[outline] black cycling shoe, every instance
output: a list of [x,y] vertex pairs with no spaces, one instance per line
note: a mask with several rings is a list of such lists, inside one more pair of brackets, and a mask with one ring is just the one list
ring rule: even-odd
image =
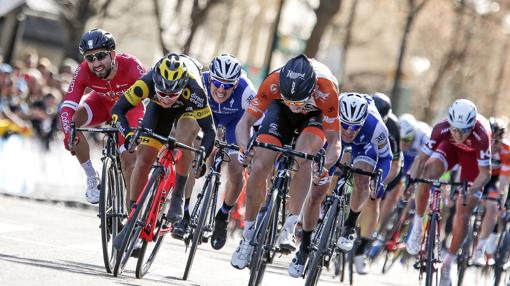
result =
[[141,250],[141,245],[140,247],[136,246],[135,247],[132,252],[131,255],[131,257],[138,258],[139,258]]
[[211,245],[213,249],[217,250],[221,249],[225,245],[227,237],[227,232],[228,220],[220,219],[216,218],[215,221],[215,226],[211,239]]
[[187,233],[189,232],[189,218],[186,216],[184,216],[184,218],[176,224],[173,227],[172,233],[171,236],[175,239],[177,239],[182,240],[186,234]]

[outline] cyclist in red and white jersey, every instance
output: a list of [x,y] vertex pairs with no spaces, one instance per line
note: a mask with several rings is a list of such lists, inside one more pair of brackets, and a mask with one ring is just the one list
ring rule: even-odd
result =
[[[490,180],[491,156],[491,129],[486,118],[477,113],[477,109],[473,102],[465,99],[460,99],[453,102],[448,111],[448,118],[441,121],[434,126],[429,142],[424,146],[412,165],[410,178],[423,178],[438,179],[443,173],[459,164],[461,168],[460,179],[471,183],[464,201],[462,194],[457,197],[453,229],[453,235],[450,247],[444,259],[441,269],[440,285],[451,285],[450,270],[452,262],[455,260],[456,254],[465,238],[470,215],[482,196],[483,187]],[[407,251],[414,256],[419,252],[423,232],[422,228],[423,216],[426,209],[429,196],[430,184],[418,184],[416,196],[416,213],[412,230],[407,241]]]
[[[60,109],[60,119],[65,136],[64,141],[65,148],[74,153],[87,175],[87,187],[86,198],[88,202],[95,204],[99,202],[99,177],[90,159],[89,145],[85,137],[79,132],[75,138],[76,146],[72,151],[69,145],[71,122],[74,122],[76,127],[95,126],[111,120],[111,110],[114,104],[133,83],[145,73],[145,69],[136,57],[123,53],[115,53],[115,40],[110,33],[100,29],[93,29],[83,34],[79,44],[79,48],[85,59],[76,70]],[[124,140],[120,135],[119,141],[124,179],[129,182],[135,159],[135,155],[125,151]],[[129,122],[132,127],[137,126],[138,119],[143,117],[144,111],[142,103],[128,113]],[[82,98],[85,93],[89,94],[83,101]]]

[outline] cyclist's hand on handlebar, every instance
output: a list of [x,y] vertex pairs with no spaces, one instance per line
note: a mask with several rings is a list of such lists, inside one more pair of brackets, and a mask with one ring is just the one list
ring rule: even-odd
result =
[[327,184],[331,181],[331,177],[328,171],[325,167],[319,175],[318,171],[319,167],[318,167],[317,163],[314,162],[313,167],[313,184],[317,186],[321,186]]
[[238,161],[245,167],[247,167],[250,163],[255,153],[253,149],[249,152],[245,152],[247,151],[245,149],[241,147],[239,152],[238,153]]
[[127,151],[131,153],[133,153],[136,147],[140,142],[140,138],[137,138],[136,142],[133,143],[135,144],[131,144],[134,138],[132,137],[134,136],[133,132],[131,132],[127,135],[125,136],[124,141],[124,146]]
[[[64,140],[64,144],[65,148],[69,151],[74,155],[75,153],[75,149],[70,146],[70,136],[71,136],[70,132],[69,132],[65,134]],[[75,146],[79,143],[80,139],[79,135],[77,133],[74,139],[74,146]]]
[[195,179],[197,179],[201,177],[205,174],[206,170],[205,157],[205,151],[203,146],[199,148],[201,152],[196,155],[196,159],[192,161],[192,166],[194,170],[194,175]]

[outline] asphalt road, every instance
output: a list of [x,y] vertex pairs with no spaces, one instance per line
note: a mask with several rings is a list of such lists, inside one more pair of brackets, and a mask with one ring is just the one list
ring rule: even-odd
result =
[[[197,252],[194,265],[188,281],[181,281],[186,261],[186,255],[183,243],[168,236],[149,273],[141,280],[136,279],[134,273],[135,262],[133,258],[128,264],[125,271],[120,277],[116,278],[106,272],[103,265],[101,250],[99,222],[94,209],[71,208],[61,204],[48,203],[0,195],[0,285],[168,285],[246,285],[249,277],[248,270],[237,270],[230,266],[229,260],[239,238],[232,238],[221,251],[215,251],[208,245],[201,245]],[[374,285],[397,286],[419,285],[417,271],[397,265],[386,275],[380,274],[380,262],[372,267],[370,274],[364,276],[354,275],[354,285]],[[269,266],[262,285],[303,285],[305,280],[291,278],[287,273],[287,266],[291,258],[290,256],[277,257],[274,265]],[[490,281],[477,270],[469,270],[465,285],[490,285]],[[322,280],[318,285],[340,285],[339,279],[328,272],[322,275]]]

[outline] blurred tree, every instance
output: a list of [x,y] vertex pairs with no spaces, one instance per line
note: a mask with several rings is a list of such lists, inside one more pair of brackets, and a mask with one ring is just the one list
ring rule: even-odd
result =
[[495,86],[493,90],[489,96],[489,100],[492,102],[490,114],[491,116],[495,116],[497,113],[497,108],[501,91],[503,85],[505,72],[505,68],[508,62],[509,50],[509,46],[510,40],[506,34],[501,51],[500,56],[500,63],[498,69]]
[[79,62],[81,58],[78,47],[79,40],[84,32],[88,20],[97,15],[101,15],[105,18],[108,14],[108,9],[112,1],[113,0],[54,0],[61,8],[60,19],[63,23],[67,31],[67,35],[68,39],[65,48],[65,56],[73,59]]
[[349,16],[345,30],[345,33],[343,43],[343,47],[340,60],[340,72],[341,78],[339,82],[339,89],[341,89],[345,81],[346,77],[345,71],[347,55],[352,39],[352,32],[356,15],[358,5],[361,0],[353,0],[349,14]]
[[305,54],[309,57],[315,57],[319,49],[319,45],[322,37],[334,17],[340,9],[342,0],[320,0],[318,7],[314,9],[316,16],[316,22],[311,32],[310,37],[307,42],[305,50]]
[[419,13],[428,1],[429,0],[407,0],[408,4],[408,13],[406,19],[400,44],[399,51],[399,55],[397,59],[397,65],[395,71],[393,86],[391,94],[392,103],[395,108],[395,112],[399,113],[400,99],[400,84],[402,73],[403,63],[406,53],[409,37],[415,20]]
[[225,47],[225,43],[229,29],[229,27],[231,20],[234,16],[234,14],[236,11],[233,6],[233,0],[225,0],[225,4],[224,5],[225,11],[228,11],[226,17],[223,17],[221,24],[221,29],[218,37],[216,41],[214,52],[214,56],[218,55],[219,53],[224,52]]
[[190,17],[191,21],[189,32],[188,36],[182,48],[184,54],[188,54],[190,51],[191,44],[194,38],[196,32],[199,27],[203,24],[207,17],[208,13],[213,6],[221,2],[223,0],[193,0],[193,5]]
[[160,11],[161,11],[160,7],[159,2],[158,0],[153,0],[154,15],[155,15],[157,25],[158,29],[158,42],[160,46],[162,53],[166,55],[169,51],[164,41],[163,35],[166,31],[162,24],[162,19]]
[[268,42],[269,44],[266,53],[264,63],[265,75],[266,77],[269,73],[271,68],[272,59],[274,50],[275,50],[277,39],[278,41],[278,30],[284,3],[285,5],[285,0],[279,0],[278,6],[275,19],[271,30],[270,38]]

